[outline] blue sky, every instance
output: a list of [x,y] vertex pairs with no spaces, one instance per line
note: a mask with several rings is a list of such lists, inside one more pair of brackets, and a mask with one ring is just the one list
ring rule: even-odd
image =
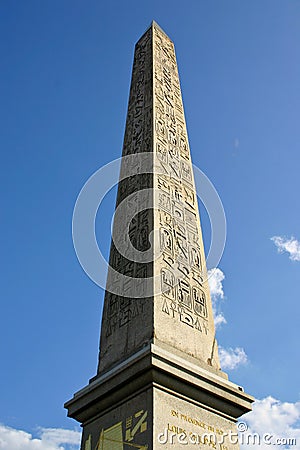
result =
[[[72,244],[71,228],[72,212],[78,194],[85,181],[100,167],[121,155],[134,45],[154,18],[175,43],[193,162],[205,172],[217,189],[224,205],[228,227],[226,247],[219,268],[225,276],[222,282],[223,294],[216,295],[216,301],[227,322],[218,328],[218,341],[224,349],[242,348],[248,361],[228,371],[230,378],[259,399],[271,398],[278,400],[277,407],[288,404],[295,408],[294,429],[299,430],[300,405],[299,370],[300,307],[299,303],[300,259],[299,167],[300,65],[299,53],[300,31],[300,2],[295,0],[220,0],[128,2],[11,0],[0,5],[1,117],[2,245],[0,350],[2,365],[0,376],[0,422],[5,430],[23,430],[40,438],[49,429],[74,429],[76,423],[67,417],[62,405],[95,374],[103,293],[85,274],[78,263]],[[108,255],[110,240],[110,223],[114,202],[114,191],[103,203],[97,218],[97,235],[100,247]],[[209,246],[210,230],[207,215],[202,207],[202,219],[205,244]],[[65,438],[64,449],[73,448],[71,439]],[[265,401],[262,406],[274,411],[274,403]],[[285,240],[295,237],[294,248]],[[272,236],[282,237],[283,241],[271,241]],[[277,252],[280,245],[291,251]],[[61,438],[55,437],[52,449]]]

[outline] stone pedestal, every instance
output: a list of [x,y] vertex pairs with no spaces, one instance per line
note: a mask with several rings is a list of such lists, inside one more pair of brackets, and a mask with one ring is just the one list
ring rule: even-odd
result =
[[[83,424],[83,434],[81,450],[127,450],[131,448],[150,449],[178,449],[185,444],[184,448],[210,448],[234,450],[238,449],[237,438],[236,419],[249,410],[253,398],[245,393],[242,388],[227,380],[226,375],[199,367],[198,362],[192,358],[187,359],[183,354],[171,352],[167,349],[151,344],[108,372],[91,380],[88,386],[77,393],[66,405],[71,416]],[[201,447],[195,447],[194,441]]]

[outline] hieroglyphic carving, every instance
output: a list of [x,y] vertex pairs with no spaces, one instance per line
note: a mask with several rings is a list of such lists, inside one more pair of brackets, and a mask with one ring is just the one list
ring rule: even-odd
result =
[[[127,232],[131,244],[137,250],[141,252],[150,248],[149,234],[153,228],[152,210],[144,209],[143,199],[139,198],[139,191],[151,188],[153,184],[153,177],[151,173],[141,173],[140,162],[131,159],[129,165],[125,158],[121,166],[121,179],[119,183],[116,206],[118,207],[123,201],[127,202],[125,212],[129,214],[133,211],[141,211],[131,218],[130,223],[121,222],[120,219],[114,222],[114,235],[118,236],[126,255],[119,253],[112,240],[110,254],[110,266],[118,273],[126,276],[119,279],[116,274],[112,275],[109,268],[108,274],[107,289],[105,293],[104,320],[107,337],[114,333],[117,329],[126,325],[133,319],[143,313],[144,302],[142,298],[136,301],[126,296],[130,291],[132,278],[137,278],[142,281],[136,283],[136,294],[143,297],[144,287],[143,280],[152,274],[151,264],[135,262],[126,258],[127,245],[122,237]],[[126,125],[122,155],[124,156],[136,153],[150,152],[152,147],[153,102],[152,46],[151,31],[149,29],[136,45],[128,107]],[[122,296],[109,293],[109,286],[118,283]],[[128,231],[124,228],[128,225]]]
[[204,291],[199,288],[193,285],[192,290],[192,297],[194,312],[198,315],[204,317],[202,318],[207,318],[207,312],[206,299]]
[[[193,179],[191,162],[184,116],[178,75],[175,55],[173,44],[160,29],[155,28],[154,43],[154,65],[155,69],[154,84],[154,117],[156,134],[155,139],[155,163],[162,175],[157,175],[158,200],[160,231],[160,249],[163,253],[161,258],[162,290],[162,311],[170,316],[191,327],[207,332],[207,324],[203,325],[208,316],[205,290],[203,284],[203,271],[204,267],[200,249],[200,234],[196,195]],[[169,290],[165,287],[171,279],[175,281],[176,287],[175,292],[173,286]]]
[[[214,340],[213,318],[206,273],[205,260],[191,160],[173,42],[153,23],[136,45],[123,148],[123,156],[138,154],[143,157],[150,152],[149,162],[123,160],[117,197],[117,207],[112,235],[118,239],[112,241],[103,315],[99,371],[106,370],[155,339],[164,342],[205,361],[212,357],[211,344]],[[201,333],[201,340],[194,339],[197,332]],[[175,326],[170,333],[169,324]]]
[[151,54],[152,48],[151,39],[151,35],[148,31],[140,40],[136,46],[129,101],[123,149],[123,155],[146,151],[151,151],[151,143],[152,111],[152,79]]
[[178,280],[177,289],[177,299],[179,304],[188,308],[189,309],[191,309],[192,304],[191,300],[190,287],[188,282],[184,280],[180,279]]
[[105,334],[107,338],[112,334],[118,329],[130,322],[130,320],[142,314],[144,309],[144,300],[135,301],[127,297],[123,297],[107,292],[106,295],[106,302],[105,327],[106,329]]
[[160,245],[161,251],[167,252],[173,255],[173,239],[171,231],[165,228],[161,228],[160,231]]
[[174,287],[175,283],[175,277],[172,271],[173,270],[171,270],[167,268],[163,268],[162,270],[161,268],[161,289],[164,295],[169,298],[173,300],[175,299],[175,291]]
[[194,306],[193,308],[177,301],[171,299],[164,295],[161,296],[162,312],[171,318],[177,320],[183,324],[187,325],[201,333],[207,335],[209,330],[207,322],[205,316],[199,313],[200,308],[198,308],[198,305]]
[[[121,174],[128,176],[118,184],[117,206],[124,201],[128,201],[128,210],[136,210],[141,206],[138,191],[153,187],[158,187],[157,209],[142,211],[132,218],[128,228],[130,242],[134,248],[142,252],[150,248],[149,236],[153,228],[153,213],[158,215],[158,236],[161,259],[152,263],[161,265],[161,285],[162,295],[165,301],[162,308],[182,323],[200,330],[198,319],[205,321],[208,317],[203,273],[204,263],[200,247],[201,243],[196,194],[193,179],[192,168],[175,55],[173,44],[155,24],[145,34],[136,45],[123,149],[123,156],[144,152],[154,152],[154,166],[159,169],[153,174],[141,174],[139,163],[122,163]],[[106,291],[105,301],[111,306],[106,308],[108,321],[107,329],[112,333],[118,327],[126,325],[133,318],[141,313],[142,308],[132,306],[136,302],[126,298],[126,292],[129,292],[130,280],[121,280],[123,296],[112,296]],[[111,244],[110,264],[115,270],[127,276],[141,278],[140,292],[144,292],[142,279],[151,276],[153,265],[130,261]],[[116,232],[121,233],[125,231],[119,222]],[[120,281],[116,278],[111,283]]]

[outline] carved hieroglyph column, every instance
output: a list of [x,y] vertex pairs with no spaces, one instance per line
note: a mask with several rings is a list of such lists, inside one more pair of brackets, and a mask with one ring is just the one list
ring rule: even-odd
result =
[[[174,47],[173,43],[157,25],[153,24],[136,45],[123,151],[123,156],[136,155],[122,162],[121,177],[128,177],[120,181],[117,202],[117,211],[114,223],[114,241],[111,247],[110,263],[115,272],[109,271],[102,325],[100,351],[99,374],[131,355],[150,342],[161,344],[195,357],[200,363],[219,369],[218,353],[215,337],[212,307],[206,273],[205,259],[196,194]],[[147,257],[148,262],[138,262],[137,254],[128,251],[128,242]],[[142,173],[146,166],[150,173]]]
[[[119,183],[102,322],[98,370],[96,376],[65,405],[70,416],[82,423],[83,431],[81,450],[178,449],[182,446],[234,450],[239,448],[236,437],[236,419],[251,408],[252,397],[244,393],[242,388],[229,381],[227,375],[220,370],[214,327],[212,307],[206,273],[205,257],[190,153],[173,42],[157,25],[153,23],[136,44]],[[235,434],[235,440],[230,440],[230,433]],[[210,433],[211,437],[204,437],[202,433]]]

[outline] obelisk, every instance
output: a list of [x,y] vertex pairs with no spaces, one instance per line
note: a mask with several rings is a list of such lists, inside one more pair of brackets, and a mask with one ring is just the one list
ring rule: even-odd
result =
[[195,439],[199,440],[198,445],[226,450],[239,448],[237,441],[229,436],[236,433],[236,418],[251,409],[252,397],[244,393],[242,388],[228,381],[227,375],[220,368],[206,268],[199,213],[176,60],[173,42],[154,21],[136,44],[120,174],[102,322],[98,370],[96,376],[66,404],[69,415],[83,424],[83,433],[81,450],[173,449],[186,445],[195,447]]

